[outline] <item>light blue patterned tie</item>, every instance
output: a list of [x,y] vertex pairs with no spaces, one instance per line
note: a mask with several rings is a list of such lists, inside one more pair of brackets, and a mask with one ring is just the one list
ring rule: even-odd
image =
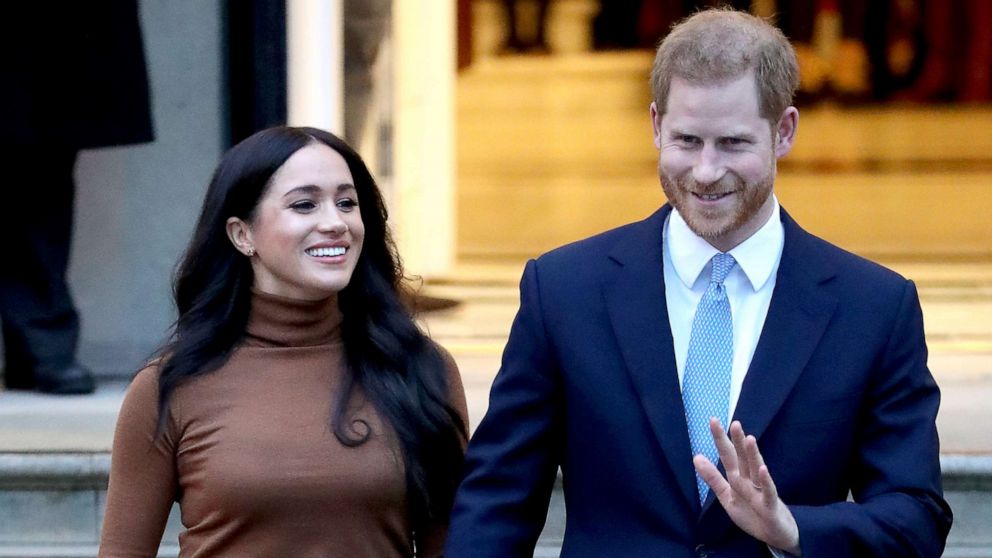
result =
[[[715,464],[718,460],[718,454],[709,429],[709,419],[716,416],[726,428],[729,408],[730,383],[733,357],[733,334],[731,309],[723,282],[736,263],[732,255],[720,253],[711,258],[712,272],[709,286],[698,304],[692,326],[687,357],[684,372],[682,394],[693,455],[702,454]],[[697,473],[697,486],[701,504],[706,498],[709,487]]]

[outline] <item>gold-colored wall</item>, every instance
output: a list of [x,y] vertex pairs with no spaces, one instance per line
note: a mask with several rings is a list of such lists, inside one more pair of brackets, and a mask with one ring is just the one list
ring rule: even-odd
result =
[[[656,157],[648,115],[650,53],[636,51],[535,57],[484,58],[460,75],[458,87],[458,257],[530,257],[562,244],[643,217],[664,202],[656,173]],[[822,104],[801,109],[799,136],[793,152],[781,160],[776,191],[784,207],[808,229],[848,249],[871,257],[925,259],[992,259],[992,106],[946,107],[915,105],[878,105],[844,109],[836,105]]]

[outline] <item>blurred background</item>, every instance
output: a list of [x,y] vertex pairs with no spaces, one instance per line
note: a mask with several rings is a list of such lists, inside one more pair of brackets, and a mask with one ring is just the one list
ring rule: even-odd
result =
[[[655,46],[674,22],[711,2],[677,0],[142,0],[138,1],[151,96],[156,141],[144,145],[83,150],[77,164],[76,218],[69,278],[82,323],[78,357],[101,381],[96,395],[69,399],[14,391],[0,392],[0,556],[94,556],[114,421],[126,381],[165,337],[173,318],[170,275],[191,233],[212,170],[225,150],[256,130],[277,124],[316,125],[342,135],[364,155],[386,195],[395,233],[427,330],[455,355],[465,381],[473,427],[486,411],[487,396],[518,301],[516,287],[525,260],[560,245],[647,216],[663,203],[651,133],[648,78]],[[992,421],[992,179],[992,3],[984,0],[757,0],[726,3],[774,19],[796,46],[801,66],[799,135],[793,152],[780,161],[776,192],[783,205],[806,229],[850,250],[894,268],[919,284],[934,374],[945,395],[939,419],[945,475],[957,518],[947,556],[992,556],[992,441],[985,426]],[[553,556],[561,508],[553,508],[542,552]],[[162,552],[174,554],[175,520]],[[51,49],[43,37],[21,49]]]
[[[139,5],[156,141],[136,146],[82,150],[77,164],[76,221],[68,279],[82,320],[79,359],[100,377],[127,377],[161,341],[172,320],[169,276],[191,232],[210,174],[224,150],[258,129],[287,122],[325,127],[344,136],[364,155],[386,194],[399,247],[409,273],[431,284],[450,282],[481,269],[515,282],[524,260],[560,245],[646,216],[663,203],[650,127],[648,78],[654,47],[674,21],[710,3],[676,0],[140,0]],[[859,254],[889,262],[970,265],[971,273],[992,262],[992,4],[983,0],[737,0],[733,5],[772,18],[795,43],[801,64],[799,137],[793,152],[781,161],[777,192],[784,206],[809,230]],[[27,52],[56,48],[42,36],[18,47]]]
[[[985,260],[992,256],[992,199],[988,182],[992,150],[990,76],[992,65],[992,3],[980,1],[883,0],[867,2],[837,0],[739,1],[736,6],[773,18],[796,46],[801,66],[799,139],[793,152],[781,162],[777,191],[785,207],[812,231],[856,252],[875,258]],[[656,153],[650,141],[648,74],[654,47],[672,23],[708,3],[676,0],[519,2],[476,0],[471,25],[473,42],[458,80],[458,254],[463,257],[525,257],[644,215],[663,201],[656,177]],[[524,45],[508,29],[506,13],[512,4],[521,15],[516,20]],[[542,4],[548,7],[542,28],[538,18]]]

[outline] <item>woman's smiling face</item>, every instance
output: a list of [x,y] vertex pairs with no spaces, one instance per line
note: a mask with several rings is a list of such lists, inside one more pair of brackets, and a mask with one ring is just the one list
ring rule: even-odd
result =
[[364,232],[357,192],[351,172],[344,158],[333,149],[319,142],[314,142],[298,150],[274,173],[249,223],[233,217],[228,221],[228,232],[234,242],[243,252],[249,247],[255,250],[251,259],[256,289],[270,294],[305,300],[319,300],[339,292],[348,285],[361,254]]

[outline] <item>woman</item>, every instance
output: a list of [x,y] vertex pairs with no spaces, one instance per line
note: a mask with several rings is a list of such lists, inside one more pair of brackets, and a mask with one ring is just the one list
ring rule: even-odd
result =
[[179,502],[185,531],[180,535],[180,556],[345,556],[350,557],[439,556],[466,440],[464,394],[453,360],[420,332],[398,297],[401,268],[386,225],[386,211],[380,193],[360,157],[339,138],[318,129],[279,127],[258,132],[230,150],[221,161],[208,190],[199,222],[176,275],[175,296],[179,315],[173,335],[150,366],[137,375],[124,401],[116,430],[100,556],[155,556],[173,500]]

